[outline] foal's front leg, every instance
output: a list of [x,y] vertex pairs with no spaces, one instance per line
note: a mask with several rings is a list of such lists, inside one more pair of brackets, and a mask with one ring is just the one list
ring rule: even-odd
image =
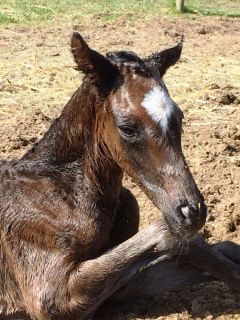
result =
[[120,288],[126,284],[137,272],[141,267],[145,265],[150,256],[155,257],[157,252],[158,258],[166,259],[173,252],[177,242],[169,233],[166,228],[164,223],[159,221],[151,225],[128,240],[114,248],[110,250],[105,254],[95,259],[84,262],[70,275],[69,282],[68,291],[70,295],[70,311],[73,315],[73,318],[83,319],[87,316],[95,311],[99,305]]
[[240,291],[240,246],[232,242],[228,241],[210,245],[206,241],[199,235],[188,244],[181,256],[176,256],[169,261],[165,261],[147,266],[140,272],[135,275],[128,283],[114,294],[110,299],[111,302],[121,302],[158,295],[171,290],[177,291],[195,284],[219,280],[224,282],[234,289]]
[[203,271],[208,273],[217,279],[224,282],[234,289],[238,291],[240,290],[240,246],[232,242],[228,241],[211,245],[206,242],[203,237],[198,235],[189,244],[189,248],[184,257],[183,258],[186,262],[192,265],[197,267]]

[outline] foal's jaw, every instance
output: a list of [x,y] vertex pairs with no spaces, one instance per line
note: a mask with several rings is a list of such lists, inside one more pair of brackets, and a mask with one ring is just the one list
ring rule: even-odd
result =
[[196,232],[204,225],[206,218],[206,207],[202,196],[195,183],[190,172],[183,159],[179,159],[175,164],[165,164],[156,168],[155,172],[152,171],[141,178],[142,187],[163,214],[170,229],[174,234],[178,234],[180,236],[190,236]]
[[[192,176],[190,171],[181,155],[175,156],[174,151],[170,148],[160,147],[157,144],[154,151],[147,148],[138,154],[133,155],[134,151],[131,153],[129,149],[125,151],[126,146],[123,147],[120,160],[116,161],[123,170],[130,176],[131,176],[163,214],[171,232],[181,237],[183,236],[190,237],[200,229],[204,225],[206,218],[206,207],[202,196]],[[132,156],[124,159],[124,154]]]

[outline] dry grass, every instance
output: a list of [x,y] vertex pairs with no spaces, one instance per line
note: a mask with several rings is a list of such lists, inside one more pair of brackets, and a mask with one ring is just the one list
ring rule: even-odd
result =
[[[6,43],[11,52],[1,52],[0,104],[0,116],[1,126],[4,131],[10,124],[15,126],[24,113],[27,119],[31,114],[40,111],[49,118],[56,115],[72,94],[74,89],[78,87],[82,76],[73,69],[73,64],[67,41],[70,35],[70,27],[64,34],[59,34],[56,28],[48,28],[46,36],[44,29],[38,31],[25,28],[18,30],[10,29],[3,31],[1,37]],[[166,78],[175,100],[179,103],[187,115],[193,119],[195,125],[223,122],[227,121],[225,114],[220,112],[216,113],[218,106],[215,95],[219,93],[211,89],[211,86],[216,80],[221,87],[230,83],[240,83],[240,67],[235,57],[225,55],[221,57],[212,54],[201,60],[201,53],[191,52],[187,45],[197,45],[197,38],[191,44],[187,42],[182,59],[183,63],[176,67],[181,71],[176,74],[173,69]],[[107,24],[99,19],[91,29],[100,28],[94,40],[104,52],[107,46],[101,39],[101,26]],[[135,46],[138,51],[137,47],[143,48],[145,54],[149,53],[140,38]],[[89,19],[75,26],[81,29],[86,22],[90,28],[91,20]],[[192,69],[194,69],[194,77],[204,82],[192,83]],[[129,32],[134,24],[125,25],[125,31]],[[216,43],[214,48],[210,48],[211,51],[218,50]],[[113,44],[112,49],[117,48]],[[37,37],[33,36],[36,31]],[[199,65],[199,58],[202,64]],[[32,39],[28,42],[28,37]],[[119,48],[124,47],[119,44]],[[121,19],[118,24],[121,25]],[[129,33],[129,39],[132,38]],[[166,46],[168,41],[166,38]]]

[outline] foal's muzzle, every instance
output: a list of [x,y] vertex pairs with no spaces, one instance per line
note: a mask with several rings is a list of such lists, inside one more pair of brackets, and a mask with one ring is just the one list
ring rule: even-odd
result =
[[190,203],[189,202],[185,200],[177,209],[178,214],[181,225],[193,231],[196,230],[200,229],[204,224],[206,219],[206,213],[207,211],[206,206],[204,202]]
[[205,203],[203,202],[204,201],[192,203],[194,202],[188,202],[187,200],[183,200],[180,205],[176,208],[175,214],[166,217],[166,220],[171,230],[175,233],[177,233],[181,235],[189,235],[193,234],[199,230],[204,224],[206,220],[206,216],[207,210]]

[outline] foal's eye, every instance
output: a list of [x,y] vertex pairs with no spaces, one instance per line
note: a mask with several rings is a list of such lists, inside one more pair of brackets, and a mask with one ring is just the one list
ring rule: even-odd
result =
[[132,137],[136,137],[138,134],[138,129],[133,127],[127,126],[123,125],[125,126],[120,126],[118,127],[120,131],[120,133],[127,137],[131,138]]

